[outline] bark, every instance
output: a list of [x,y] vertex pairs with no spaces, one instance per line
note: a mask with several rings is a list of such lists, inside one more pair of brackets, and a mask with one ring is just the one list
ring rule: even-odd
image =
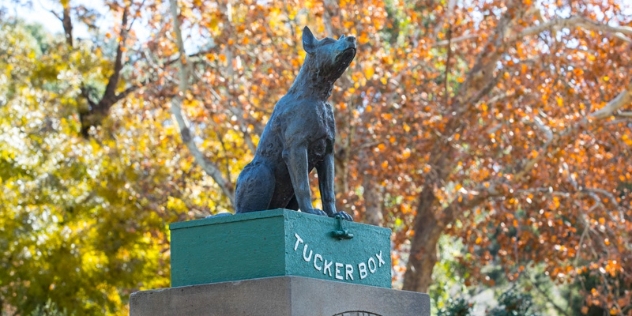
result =
[[72,21],[70,15],[70,5],[68,2],[63,8],[63,14],[61,19],[63,26],[66,42],[69,47],[73,47],[73,38],[72,34],[73,28]]
[[[404,290],[427,292],[432,282],[432,272],[437,260],[437,245],[440,237],[445,227],[454,221],[458,212],[464,208],[473,207],[483,201],[489,195],[480,193],[473,199],[466,200],[462,197],[454,201],[445,208],[440,208],[433,190],[443,186],[454,165],[455,149],[449,140],[443,140],[441,145],[434,148],[430,154],[429,164],[433,169],[426,178],[421,194],[413,228],[414,236],[412,240],[410,253],[403,285]],[[459,117],[463,112],[489,94],[495,86],[498,78],[494,70],[503,54],[505,47],[510,44],[505,41],[505,35],[516,17],[506,13],[499,22],[495,30],[496,36],[491,38],[486,45],[487,49],[480,55],[453,99],[446,98],[444,106],[454,114],[450,117],[442,134],[444,139],[466,128],[465,122]],[[452,41],[450,37],[448,44]]]
[[432,272],[437,260],[437,245],[442,231],[434,214],[433,209],[436,199],[431,187],[425,186],[420,196],[416,219],[414,226],[415,233],[413,237],[403,285],[404,290],[423,292],[427,292],[432,282]]
[[123,12],[120,26],[121,30],[117,46],[116,54],[113,66],[112,73],[109,78],[103,96],[97,101],[93,101],[85,88],[82,88],[81,94],[86,100],[89,105],[85,108],[80,110],[79,114],[81,125],[81,133],[85,138],[89,138],[89,131],[91,127],[99,126],[108,115],[109,111],[112,106],[138,88],[138,86],[132,86],[120,93],[115,92],[120,82],[120,73],[123,67],[124,51],[123,47],[127,38],[128,30],[128,21],[129,7],[125,7]]

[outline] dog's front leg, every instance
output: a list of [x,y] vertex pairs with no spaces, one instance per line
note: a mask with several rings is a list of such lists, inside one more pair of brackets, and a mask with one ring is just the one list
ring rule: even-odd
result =
[[327,215],[323,211],[313,208],[311,202],[311,195],[308,174],[308,157],[307,147],[303,145],[287,148],[283,153],[283,157],[287,165],[295,195],[297,201],[300,209],[303,212],[319,215]]
[[344,212],[337,212],[335,204],[334,177],[335,174],[334,169],[334,157],[333,153],[328,153],[320,163],[316,165],[319,183],[319,187],[324,211],[329,217],[333,217],[337,214],[341,215],[345,220],[353,221],[353,218],[348,214]]

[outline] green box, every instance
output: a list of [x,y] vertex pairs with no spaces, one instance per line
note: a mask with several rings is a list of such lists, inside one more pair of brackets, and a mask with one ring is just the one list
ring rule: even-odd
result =
[[[174,223],[170,225],[171,235],[171,279],[172,287],[277,276],[298,276],[391,288],[390,229],[283,209],[272,210]],[[344,230],[352,234],[354,238],[346,239],[334,236],[334,232]]]

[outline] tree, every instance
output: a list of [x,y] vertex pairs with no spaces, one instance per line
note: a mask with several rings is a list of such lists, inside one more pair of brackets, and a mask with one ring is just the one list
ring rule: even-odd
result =
[[[107,1],[117,22],[108,40],[95,31],[94,44],[72,37],[73,21],[90,25],[92,16],[74,2],[62,1],[57,13],[66,32],[57,42],[39,41],[58,49],[58,57],[33,63],[28,50],[10,54],[8,80],[0,80],[3,126],[21,140],[35,136],[37,142],[15,149],[7,135],[0,143],[5,154],[2,182],[12,184],[2,194],[4,222],[25,216],[24,205],[40,205],[19,194],[20,183],[31,184],[48,172],[72,179],[81,190],[71,192],[72,185],[54,185],[46,207],[66,215],[64,205],[75,205],[90,196],[79,220],[60,225],[59,230],[86,222],[92,231],[129,231],[116,237],[127,241],[115,250],[128,250],[141,238],[138,231],[151,232],[150,245],[154,255],[167,247],[163,223],[232,210],[232,194],[236,176],[253,155],[260,134],[277,100],[287,91],[305,56],[300,44],[300,29],[308,24],[319,37],[354,33],[359,41],[358,55],[345,76],[339,80],[330,100],[336,109],[338,134],[336,142],[336,184],[338,208],[354,212],[357,219],[393,228],[396,248],[392,261],[406,261],[403,288],[427,292],[438,259],[437,246],[441,236],[457,237],[469,251],[458,263],[468,271],[467,284],[489,283],[480,267],[488,263],[500,266],[510,282],[519,279],[531,265],[539,267],[557,284],[579,282],[586,311],[596,306],[615,314],[630,311],[630,232],[632,167],[628,164],[632,139],[630,44],[632,40],[630,6],[624,1],[388,1],[361,0],[312,2],[212,1],[184,0],[164,7],[158,0],[140,2]],[[40,297],[29,305],[10,297],[26,286],[13,276],[0,275],[0,281],[11,280],[0,284],[1,300],[29,311],[45,303]],[[110,204],[120,208],[110,220],[89,222],[86,214],[103,214]],[[127,279],[121,283],[102,283],[122,294],[141,287]],[[100,246],[97,233],[80,245],[112,256]],[[53,129],[43,120],[28,126],[27,111],[52,119]],[[147,223],[136,226],[125,219],[137,213],[147,215]],[[33,228],[27,216],[7,236]],[[140,23],[149,36],[140,40],[132,33]],[[67,166],[50,157],[74,155]],[[43,153],[47,158],[28,163],[23,159]],[[60,139],[52,149],[40,149],[54,139]],[[30,40],[16,44],[22,48],[31,47]],[[122,268],[121,276],[139,272]],[[87,126],[90,137],[78,139]],[[21,247],[8,251],[22,256]],[[30,95],[45,96],[45,104]],[[107,190],[97,179],[107,179]],[[10,237],[25,243],[31,239]],[[72,245],[65,239],[57,244]]]
[[143,99],[130,98],[124,107],[115,108],[103,126],[109,133],[86,140],[78,134],[81,123],[75,111],[81,84],[80,78],[99,78],[98,74],[90,77],[99,64],[107,64],[85,43],[76,43],[72,50],[67,50],[66,39],[53,37],[41,28],[17,22],[0,24],[0,118],[0,289],[0,313],[27,315],[44,311],[82,315],[126,313],[128,295],[137,290],[169,286],[169,250],[167,224],[214,212],[221,205],[201,173],[191,170],[192,160],[186,158],[185,148],[176,146],[179,131],[162,125],[170,117],[167,111],[154,110],[146,114]]

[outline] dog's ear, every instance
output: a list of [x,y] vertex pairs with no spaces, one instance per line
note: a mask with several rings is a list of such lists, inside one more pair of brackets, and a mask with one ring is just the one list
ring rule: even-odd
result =
[[302,38],[304,50],[308,53],[312,53],[314,52],[316,48],[316,44],[317,40],[316,39],[309,28],[306,25],[303,30]]

